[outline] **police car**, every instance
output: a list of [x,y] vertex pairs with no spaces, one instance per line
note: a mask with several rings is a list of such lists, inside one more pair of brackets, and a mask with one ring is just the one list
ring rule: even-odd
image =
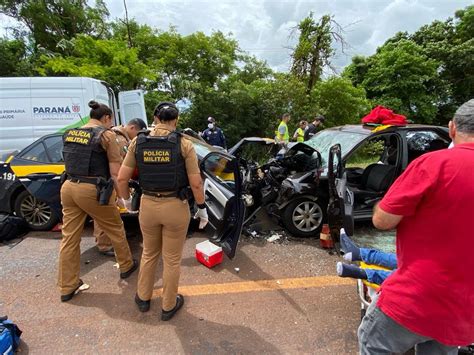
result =
[[[43,231],[50,230],[61,220],[60,187],[60,176],[64,170],[62,133],[56,133],[42,137],[0,165],[0,212],[14,213],[25,219],[32,230],[38,230]],[[193,143],[199,160],[203,178],[209,217],[209,223],[205,231],[213,241],[221,245],[228,256],[233,257],[241,231],[244,218],[244,207],[241,197],[241,183],[238,163],[236,159],[222,150],[213,147],[198,139],[187,136]]]

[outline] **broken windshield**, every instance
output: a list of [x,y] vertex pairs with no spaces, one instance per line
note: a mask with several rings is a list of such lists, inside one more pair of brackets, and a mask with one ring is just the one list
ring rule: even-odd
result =
[[322,159],[322,167],[327,169],[327,162],[330,148],[335,144],[340,144],[341,146],[342,158],[346,155],[359,143],[368,136],[363,134],[353,132],[328,129],[321,131],[305,143],[320,152]]

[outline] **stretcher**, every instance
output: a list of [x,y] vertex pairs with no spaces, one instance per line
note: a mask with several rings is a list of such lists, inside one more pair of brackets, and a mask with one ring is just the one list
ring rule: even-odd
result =
[[[361,309],[361,320],[364,316],[373,298],[376,294],[381,285],[371,283],[366,280],[357,279],[357,290],[361,304],[360,303]],[[391,271],[390,269],[376,265],[367,264],[361,261],[359,266],[363,269],[375,269],[380,270]]]

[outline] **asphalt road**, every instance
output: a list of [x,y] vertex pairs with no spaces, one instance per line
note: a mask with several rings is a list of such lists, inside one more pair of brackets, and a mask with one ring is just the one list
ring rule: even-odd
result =
[[[335,277],[335,265],[339,258],[319,248],[319,240],[289,240],[283,238],[272,244],[261,238],[242,238],[235,260],[225,259],[222,265],[209,269],[195,261],[194,246],[205,238],[197,235],[187,240],[184,253],[180,290],[185,296],[185,307],[169,322],[160,322],[161,263],[158,267],[155,296],[149,313],[139,313],[133,301],[136,288],[137,274],[122,282],[113,258],[100,255],[95,248],[90,226],[84,233],[81,245],[81,277],[91,288],[81,293],[68,303],[61,303],[56,285],[57,262],[60,233],[46,232],[31,232],[23,240],[0,246],[0,314],[6,314],[18,324],[23,331],[21,353],[43,354],[102,353],[156,353],[217,354],[270,353],[357,354],[357,330],[360,314],[354,281]],[[134,256],[139,258],[141,250],[141,237],[137,235],[128,237]],[[363,226],[359,234],[370,235],[372,229]]]

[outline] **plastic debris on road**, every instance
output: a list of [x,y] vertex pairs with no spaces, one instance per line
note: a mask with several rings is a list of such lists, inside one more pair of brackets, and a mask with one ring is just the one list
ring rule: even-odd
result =
[[90,289],[90,285],[89,285],[85,283],[83,284],[76,290],[76,294],[83,291]]
[[267,240],[267,241],[272,243],[280,239],[282,236],[281,234],[275,233],[277,234],[272,234]]

